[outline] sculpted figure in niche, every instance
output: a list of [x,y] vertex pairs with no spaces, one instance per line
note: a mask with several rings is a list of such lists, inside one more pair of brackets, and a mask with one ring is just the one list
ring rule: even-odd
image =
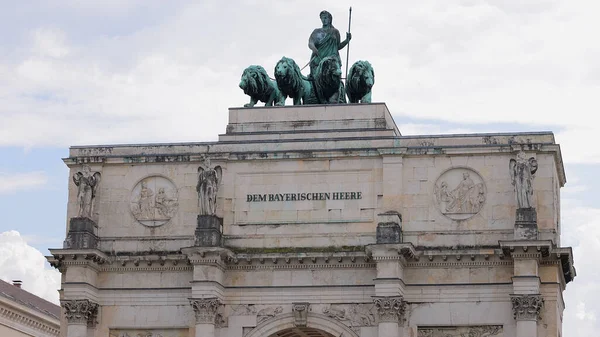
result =
[[210,161],[207,159],[205,163],[205,168],[201,167],[198,169],[199,173],[199,177],[197,187],[199,202],[199,215],[215,215],[217,206],[217,194],[222,175],[222,170],[220,166],[210,167]]
[[341,40],[339,31],[332,25],[332,15],[328,12],[324,10],[319,15],[323,26],[314,30],[309,38],[308,46],[312,53],[310,61],[310,71],[309,78],[315,78],[315,74],[318,66],[323,59],[330,56],[334,57],[341,66],[341,60],[338,51],[346,46],[352,37],[350,33],[346,33],[346,38],[343,42]]
[[517,155],[516,160],[511,158],[509,165],[509,170],[512,184],[515,188],[518,208],[533,208],[533,183],[534,175],[538,168],[537,160],[533,157],[527,158],[525,152],[521,151]]
[[100,173],[96,172],[92,174],[91,169],[88,165],[83,165],[81,172],[77,172],[73,177],[73,181],[78,188],[77,197],[77,203],[78,209],[77,216],[90,218],[93,211],[93,205],[97,189],[100,179]]

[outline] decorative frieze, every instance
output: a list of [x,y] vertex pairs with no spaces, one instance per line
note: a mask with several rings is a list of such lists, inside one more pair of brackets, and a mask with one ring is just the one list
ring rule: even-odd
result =
[[522,320],[532,320],[536,321],[540,319],[541,310],[543,306],[544,301],[541,295],[537,294],[535,295],[511,295],[511,299],[513,310],[513,314],[515,319],[519,321]]
[[406,302],[404,301],[402,296],[391,296],[387,297],[379,296],[373,296],[373,298],[379,319],[380,322],[403,322],[406,309]]
[[351,328],[356,329],[360,327],[365,327],[374,326],[376,322],[374,311],[375,311],[375,306],[371,303],[367,304],[363,303],[356,303],[354,304],[333,304],[322,309],[322,312],[327,316],[337,320],[350,327]]
[[196,324],[215,324],[219,308],[222,304],[219,298],[213,297],[212,298],[196,299],[190,299],[190,303],[194,311],[196,320]]
[[82,300],[65,300],[61,301],[61,305],[64,309],[66,318],[69,324],[85,324],[91,327],[95,326],[99,305],[86,299]]
[[257,324],[259,324],[273,317],[282,313],[284,309],[280,306],[276,306],[278,307],[268,307],[261,310],[257,313]]

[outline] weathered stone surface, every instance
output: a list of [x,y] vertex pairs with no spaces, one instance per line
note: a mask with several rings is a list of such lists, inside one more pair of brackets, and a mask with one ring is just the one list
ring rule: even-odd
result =
[[97,248],[98,238],[96,234],[97,230],[97,226],[95,222],[88,218],[84,217],[79,217],[75,218],[71,218],[69,224],[69,231],[63,244],[63,248],[70,249],[92,249]]
[[[550,133],[488,134],[425,136],[401,136],[385,104],[353,104],[230,109],[229,125],[218,142],[204,143],[72,147],[65,162],[75,174],[84,162],[103,176],[91,219],[78,219],[78,186],[70,183],[67,213],[71,238],[88,236],[88,244],[78,238],[70,249],[52,249],[49,261],[63,273],[62,296],[67,299],[86,298],[101,305],[94,334],[147,334],[169,336],[191,335],[231,337],[257,337],[301,331],[327,336],[416,336],[428,329],[438,333],[523,337],[519,332],[556,337],[562,305],[558,295],[575,274],[571,249],[559,247],[559,191],[565,180],[559,149]],[[533,186],[535,211],[516,207],[515,190],[507,166],[521,148],[537,160],[538,168]],[[542,295],[544,324],[514,319],[511,296]],[[190,301],[221,300],[216,311],[203,305],[199,321]],[[162,224],[156,205],[170,199],[172,215]],[[143,180],[152,192],[147,205],[141,201]],[[212,188],[208,203],[201,207],[202,192]],[[201,168],[213,179],[201,187]],[[156,199],[162,186],[167,197]],[[307,311],[298,310],[303,303],[310,303]],[[152,210],[146,220],[141,208]],[[79,324],[82,336],[89,327]]]
[[197,220],[197,227],[195,233],[195,246],[206,247],[218,247],[222,245],[222,233],[223,219],[217,217],[213,215],[198,215]]

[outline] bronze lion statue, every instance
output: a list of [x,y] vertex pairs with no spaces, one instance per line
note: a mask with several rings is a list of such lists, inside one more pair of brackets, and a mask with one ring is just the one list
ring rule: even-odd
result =
[[282,106],[285,102],[285,97],[282,95],[274,81],[270,79],[266,71],[262,66],[257,65],[253,65],[246,68],[243,72],[239,86],[244,92],[246,95],[250,96],[250,102],[244,105],[244,107],[252,107],[259,101],[265,102],[265,106],[271,106],[275,105]]
[[374,83],[374,72],[371,64],[367,61],[357,61],[351,66],[348,76],[346,89],[346,93],[348,97],[349,103],[371,103],[371,90]]
[[331,104],[346,103],[346,100],[344,92],[344,85],[341,79],[342,72],[341,71],[341,65],[337,58],[333,56],[330,56],[325,58],[321,61],[316,69],[316,75],[314,76],[313,87],[317,99],[320,104]]
[[294,60],[286,57],[283,57],[276,65],[274,73],[277,85],[284,97],[292,97],[294,105],[307,104],[317,104],[318,102],[314,94],[312,83],[302,74],[300,69]]

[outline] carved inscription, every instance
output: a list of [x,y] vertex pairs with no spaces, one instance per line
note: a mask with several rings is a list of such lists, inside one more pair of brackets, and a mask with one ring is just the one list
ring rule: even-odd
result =
[[475,172],[469,169],[463,168],[457,168],[446,171],[438,178],[434,188],[434,195],[436,205],[442,214],[454,220],[462,220],[470,218],[481,210],[486,199],[486,188],[482,178]]
[[322,193],[286,193],[264,194],[247,194],[246,199],[247,202],[271,202],[294,201],[299,201],[330,200],[357,200],[362,199],[362,192],[324,192]]
[[166,223],[176,214],[178,205],[178,199],[177,190],[174,184],[167,178],[160,176],[153,176],[142,179],[134,188],[131,194],[131,211],[136,220],[147,226],[153,227],[162,225]]
[[430,327],[418,328],[417,337],[481,337],[496,336],[500,337],[503,336],[503,330],[502,326],[496,325],[489,325],[485,326],[459,327]]
[[187,337],[189,333],[187,329],[153,329],[149,330],[143,329],[116,329],[114,330],[110,330],[109,337]]

